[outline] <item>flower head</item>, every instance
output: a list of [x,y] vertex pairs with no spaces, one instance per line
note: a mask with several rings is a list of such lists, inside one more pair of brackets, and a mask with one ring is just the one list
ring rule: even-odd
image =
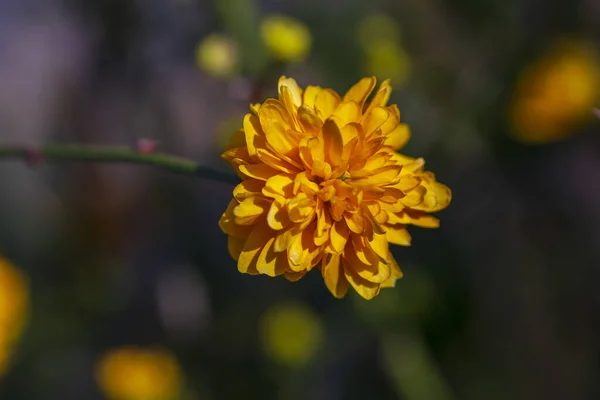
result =
[[178,398],[181,387],[181,373],[179,364],[173,355],[165,350],[159,349],[145,349],[133,347],[122,347],[110,351],[101,358],[97,366],[96,381],[108,399],[113,400],[169,400]]
[[387,106],[391,88],[388,81],[384,81],[370,102],[366,101],[375,86],[375,78],[363,78],[342,97],[332,90],[310,85],[302,90],[293,79],[282,77],[279,81],[279,99],[267,99],[264,103],[252,105],[237,139],[223,155],[235,168],[243,181],[233,190],[233,198],[220,221],[220,227],[229,237],[229,252],[238,262],[238,271],[250,274],[281,275],[294,282],[316,266],[321,272],[326,285],[335,297],[344,297],[350,284],[363,298],[370,299],[377,295],[382,287],[391,287],[402,274],[389,249],[389,243],[409,246],[411,238],[406,228],[408,224],[431,228],[439,226],[438,220],[428,213],[443,209],[450,203],[451,190],[436,181],[433,174],[423,170],[424,161],[395,153],[408,141],[410,134],[408,126],[400,122],[400,112],[395,105]]

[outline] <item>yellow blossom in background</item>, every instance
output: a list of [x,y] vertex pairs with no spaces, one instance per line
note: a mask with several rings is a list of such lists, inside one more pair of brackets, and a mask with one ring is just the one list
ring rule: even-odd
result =
[[96,366],[96,380],[101,390],[109,400],[174,400],[179,398],[182,384],[182,373],[179,365],[174,355],[163,349],[153,348],[121,347],[110,351],[101,357]]
[[398,43],[391,41],[383,40],[373,42],[369,47],[365,49],[365,69],[367,73],[374,75],[379,78],[382,77],[388,77],[394,85],[399,87],[404,85],[407,81],[410,75],[411,67],[411,61],[407,52]]
[[239,53],[235,42],[226,35],[218,34],[211,34],[202,40],[198,45],[196,49],[196,64],[209,75],[217,77],[229,77],[235,75],[239,70]]
[[312,38],[310,31],[306,25],[299,21],[288,16],[274,14],[264,18],[260,27],[262,40],[274,58],[278,59],[285,62],[294,63],[304,60],[310,52]]
[[398,22],[393,18],[386,14],[377,12],[368,14],[359,21],[356,32],[358,41],[361,46],[366,49],[370,47],[373,42],[400,42],[401,31]]
[[29,298],[29,294],[27,278],[6,259],[0,257],[0,374],[2,374],[8,367],[12,350],[21,334],[28,316]]
[[264,314],[261,320],[261,335],[266,353],[278,363],[289,366],[302,366],[310,361],[318,350],[323,340],[323,327],[320,319],[309,307],[299,303],[283,303],[272,307]]
[[267,99],[264,103],[251,105],[251,113],[246,114],[237,144],[222,156],[233,165],[243,181],[233,190],[233,198],[220,220],[220,227],[229,237],[229,252],[238,262],[238,270],[243,273],[284,277],[293,282],[317,266],[327,287],[335,297],[344,297],[350,284],[363,298],[370,299],[377,295],[381,288],[393,286],[402,273],[389,250],[389,243],[408,246],[412,240],[406,228],[409,224],[432,228],[438,227],[439,221],[429,214],[445,208],[450,203],[451,193],[447,187],[437,182],[433,174],[424,170],[424,160],[396,153],[410,138],[409,126],[400,122],[400,112],[396,105],[387,105],[391,90],[389,81],[384,81],[371,101],[366,101],[376,84],[375,77],[363,78],[342,97],[332,90],[315,86],[300,88],[294,79],[282,77],[278,85],[278,99]]
[[592,109],[597,103],[600,96],[600,66],[599,55],[593,47],[580,43],[562,43],[525,70],[519,78],[516,91],[510,110],[510,120],[516,138],[524,143],[538,144],[562,140],[574,133],[578,126],[592,116]]
[[358,43],[360,44],[364,54],[363,61],[363,66],[366,73],[375,76],[380,79],[385,77],[389,78],[394,86],[401,87],[406,83],[410,75],[411,69],[411,59],[409,55],[402,45],[400,38],[400,27],[395,19],[385,14],[377,13],[373,13],[365,16],[359,23],[356,32]]

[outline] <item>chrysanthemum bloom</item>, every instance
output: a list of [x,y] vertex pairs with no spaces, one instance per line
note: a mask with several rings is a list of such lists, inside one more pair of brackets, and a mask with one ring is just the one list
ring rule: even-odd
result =
[[389,243],[409,246],[411,238],[405,226],[409,224],[433,228],[439,225],[437,218],[427,214],[444,208],[450,203],[450,189],[436,181],[433,173],[423,171],[424,161],[395,153],[408,141],[410,134],[407,124],[400,123],[400,112],[395,105],[387,106],[391,88],[388,81],[384,82],[368,104],[367,99],[375,86],[375,78],[364,78],[350,89],[343,98],[331,89],[309,86],[302,90],[293,79],[282,77],[279,82],[279,98],[252,105],[237,138],[222,156],[233,165],[243,181],[233,191],[234,198],[220,220],[220,227],[229,237],[229,252],[238,262],[238,271],[250,274],[282,275],[291,281],[297,280],[313,268],[319,267],[328,288],[335,297],[344,297],[350,284],[363,298],[370,299],[377,295],[382,287],[391,287],[402,274],[389,250]]
[[165,350],[153,348],[121,347],[108,352],[98,362],[96,374],[96,380],[101,390],[109,400],[174,400],[179,398],[181,389],[181,372],[179,364],[173,355]]

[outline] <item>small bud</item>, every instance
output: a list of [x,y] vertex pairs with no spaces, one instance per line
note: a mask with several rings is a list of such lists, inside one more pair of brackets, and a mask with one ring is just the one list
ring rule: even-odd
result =
[[138,153],[143,154],[152,154],[156,153],[158,145],[158,143],[156,140],[144,138],[142,138],[137,140],[137,149]]
[[25,155],[25,161],[28,165],[33,167],[38,165],[42,163],[44,160],[44,156],[41,150],[39,149],[27,149]]

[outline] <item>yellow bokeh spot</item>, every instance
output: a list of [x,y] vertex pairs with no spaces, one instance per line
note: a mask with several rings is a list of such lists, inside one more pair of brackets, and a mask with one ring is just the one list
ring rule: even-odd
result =
[[134,347],[122,347],[110,351],[100,358],[96,367],[96,379],[100,388],[109,400],[176,400],[180,394],[182,377],[180,367],[174,355],[164,349],[154,348],[145,349]]
[[261,334],[267,355],[279,364],[290,366],[302,366],[310,361],[318,350],[323,340],[323,328],[321,320],[311,309],[301,303],[283,303],[270,308],[263,316],[261,322]]
[[261,23],[261,36],[263,41],[273,57],[282,61],[292,63],[300,62],[306,58],[310,51],[312,39],[310,31],[306,25],[299,21],[288,16],[275,14],[265,17]]
[[219,77],[230,77],[236,74],[239,70],[239,54],[238,49],[234,41],[225,35],[217,34],[211,34],[202,40],[198,45],[196,49],[196,64],[209,75]]
[[579,125],[592,116],[592,109],[596,105],[600,95],[600,63],[598,54],[593,47],[580,43],[561,43],[535,63],[523,71],[519,78],[516,91],[510,110],[510,121],[516,138],[524,143],[537,144],[558,141],[569,137]]
[[400,26],[393,18],[388,15],[381,13],[371,13],[366,16],[359,22],[356,33],[359,43],[366,49],[370,47],[373,41],[399,42],[400,38]]
[[372,44],[364,50],[366,54],[365,61],[365,66],[367,74],[374,75],[379,79],[389,78],[392,84],[397,87],[403,86],[407,81],[410,75],[411,67],[411,61],[407,52],[397,43],[393,41],[381,40],[370,43]]
[[13,347],[21,334],[27,318],[29,303],[29,291],[27,278],[8,261],[0,256],[0,374],[4,373],[8,366]]

